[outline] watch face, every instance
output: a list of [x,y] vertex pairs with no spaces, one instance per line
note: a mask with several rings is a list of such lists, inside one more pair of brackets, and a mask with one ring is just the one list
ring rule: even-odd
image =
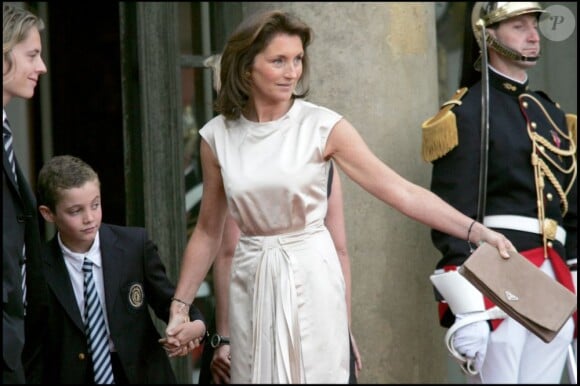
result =
[[216,348],[219,347],[221,341],[221,337],[216,332],[211,338],[210,345],[211,343],[212,348]]

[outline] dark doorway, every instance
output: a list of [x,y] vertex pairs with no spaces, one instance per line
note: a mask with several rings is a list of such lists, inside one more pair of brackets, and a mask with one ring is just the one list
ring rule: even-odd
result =
[[91,7],[88,14],[86,6],[80,3],[76,6],[64,7],[55,3],[48,3],[48,45],[47,49],[50,53],[49,71],[51,80],[51,102],[53,137],[53,155],[69,154],[79,157],[90,164],[98,172],[101,182],[101,188],[103,212],[103,221],[122,225],[126,223],[123,125],[121,79],[119,8],[118,2],[104,2]]

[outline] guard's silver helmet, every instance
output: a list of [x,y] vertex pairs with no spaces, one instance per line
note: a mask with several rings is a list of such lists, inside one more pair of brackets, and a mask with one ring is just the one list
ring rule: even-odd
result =
[[[484,46],[482,39],[482,28],[487,28],[499,22],[518,16],[526,14],[535,14],[538,18],[540,14],[545,12],[538,2],[476,2],[473,8],[471,16],[471,24],[474,35],[481,50]],[[495,50],[506,57],[516,60],[529,61],[534,62],[540,57],[527,57],[502,44],[488,34],[486,34],[487,38],[487,46]]]

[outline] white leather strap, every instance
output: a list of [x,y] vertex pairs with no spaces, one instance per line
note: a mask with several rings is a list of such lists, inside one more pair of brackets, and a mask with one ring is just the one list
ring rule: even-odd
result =
[[[492,228],[501,228],[533,233],[538,234],[542,234],[542,228],[537,218],[514,215],[492,215],[484,217],[483,225]],[[557,225],[556,240],[557,240],[564,245],[566,240],[566,232],[563,227]]]
[[461,314],[485,311],[484,297],[479,290],[475,287],[457,271],[453,270],[434,274],[430,276],[430,280],[449,307],[454,314]]
[[468,315],[461,319],[456,321],[448,330],[445,336],[445,343],[447,348],[454,358],[458,361],[461,368],[466,374],[475,375],[478,373],[473,364],[474,358],[468,358],[457,351],[453,345],[453,336],[457,330],[469,324],[474,323],[479,321],[495,319],[506,318],[507,314],[498,307],[495,306],[485,311],[478,312]]

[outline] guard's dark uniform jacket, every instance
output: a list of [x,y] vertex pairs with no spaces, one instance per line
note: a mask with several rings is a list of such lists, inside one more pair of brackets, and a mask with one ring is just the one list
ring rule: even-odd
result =
[[[576,169],[576,116],[565,113],[543,93],[530,91],[526,84],[520,84],[489,70],[489,144],[487,190],[485,216],[496,215],[514,215],[537,219],[539,215],[538,206],[543,205],[545,218],[554,220],[567,231],[565,245],[556,240],[545,240],[541,234],[505,229],[497,229],[509,238],[520,253],[537,248],[552,249],[564,260],[577,258],[577,206]],[[423,124],[423,159],[433,163],[431,190],[463,213],[475,219],[477,215],[481,142],[481,82],[477,82],[471,89],[460,89],[452,100],[443,105],[438,114]],[[433,243],[443,256],[437,265],[438,269],[461,265],[470,254],[469,246],[465,239],[461,239],[433,230],[431,234]],[[449,327],[454,321],[454,317],[445,305],[440,305],[440,318],[442,326]],[[541,173],[544,187],[537,192],[538,179],[534,173]],[[540,171],[532,165],[532,158],[536,164],[547,165]]]

